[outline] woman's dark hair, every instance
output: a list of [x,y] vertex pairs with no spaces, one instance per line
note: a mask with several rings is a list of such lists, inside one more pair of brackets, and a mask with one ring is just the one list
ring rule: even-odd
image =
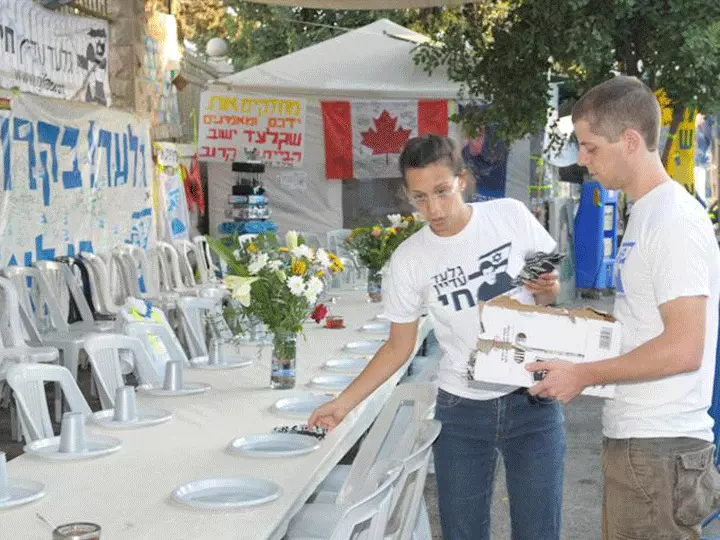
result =
[[409,139],[399,157],[399,165],[401,174],[404,180],[407,169],[416,168],[423,168],[437,162],[443,162],[452,170],[454,174],[458,175],[462,172],[464,165],[458,146],[453,139],[443,136],[428,134]]

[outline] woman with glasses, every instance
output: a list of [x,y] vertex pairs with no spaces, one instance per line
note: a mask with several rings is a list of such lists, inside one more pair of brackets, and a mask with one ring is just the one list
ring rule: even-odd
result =
[[560,288],[555,271],[515,289],[512,283],[523,267],[526,255],[555,250],[555,242],[520,201],[505,199],[469,204],[462,197],[468,180],[456,143],[447,137],[427,135],[409,140],[399,159],[408,198],[429,224],[399,246],[391,258],[384,291],[385,314],[391,322],[390,337],[355,381],[335,400],[315,410],[308,423],[331,429],[406,362],[416,343],[418,320],[425,307],[432,318],[435,333],[443,353],[439,364],[436,415],[443,427],[434,449],[442,532],[444,540],[489,540],[492,492],[498,453],[504,457],[513,540],[556,540],[560,538],[565,436],[561,404],[528,395],[525,388],[508,387],[469,380],[467,374],[468,361],[480,330],[477,303],[507,293],[524,303],[552,304]]

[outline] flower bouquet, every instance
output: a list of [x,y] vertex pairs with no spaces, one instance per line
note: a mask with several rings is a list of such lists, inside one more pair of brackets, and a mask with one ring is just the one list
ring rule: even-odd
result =
[[423,227],[425,223],[419,216],[415,214],[404,216],[397,214],[392,214],[387,216],[390,226],[385,226],[380,224],[370,227],[359,228],[353,229],[345,241],[347,249],[369,270],[368,279],[368,291],[371,301],[379,303],[382,299],[382,270],[389,260],[392,254],[401,243]]
[[294,384],[297,334],[302,331],[302,324],[314,311],[319,298],[325,287],[325,282],[331,275],[344,270],[342,263],[335,255],[322,249],[315,250],[308,246],[293,230],[286,235],[286,245],[281,247],[274,233],[260,234],[254,239],[241,245],[234,239],[216,240],[209,238],[210,247],[228,264],[229,274],[224,280],[232,294],[234,315],[261,321],[273,335],[273,368],[270,384],[275,388],[292,388]]

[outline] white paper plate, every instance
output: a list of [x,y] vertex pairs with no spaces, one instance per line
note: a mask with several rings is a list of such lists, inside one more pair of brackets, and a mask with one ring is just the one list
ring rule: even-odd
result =
[[122,446],[122,441],[114,437],[91,435],[86,435],[87,446],[87,450],[79,453],[68,453],[59,451],[60,437],[47,438],[31,442],[22,449],[26,452],[45,459],[67,461],[89,459],[113,453],[119,450]]
[[134,429],[158,424],[171,420],[172,414],[168,411],[163,409],[147,408],[142,407],[137,410],[137,419],[130,421],[120,422],[113,420],[114,409],[104,410],[96,412],[91,415],[91,419],[94,423],[106,428],[115,429]]
[[253,477],[226,477],[204,479],[190,482],[175,489],[172,493],[172,499],[184,505],[207,510],[240,508],[254,506],[270,502],[281,496],[282,490],[280,486],[267,480]]
[[321,405],[334,399],[333,396],[318,394],[310,394],[308,393],[280,399],[271,408],[272,411],[279,415],[294,418],[307,419],[314,410]]
[[378,351],[383,344],[384,344],[384,340],[366,340],[364,341],[353,341],[346,344],[343,348],[348,351],[359,354],[373,354]]
[[333,359],[328,361],[322,366],[325,370],[333,372],[358,374],[369,364],[369,359],[365,358],[342,358],[338,359]]
[[368,323],[364,325],[359,329],[361,332],[368,333],[387,334],[390,330],[390,321],[385,322],[380,321]]
[[154,387],[149,385],[141,385],[137,387],[138,392],[145,394],[164,397],[179,396],[185,396],[199,394],[206,392],[211,389],[210,385],[203,383],[185,383],[183,388],[179,390],[166,390],[161,386]]
[[315,437],[294,433],[266,433],[243,436],[235,439],[230,443],[229,450],[234,453],[241,453],[249,456],[264,457],[289,457],[307,454],[319,448],[319,442]]
[[253,363],[252,359],[242,357],[238,358],[237,357],[228,359],[224,364],[208,364],[208,360],[206,356],[204,357],[199,357],[194,359],[193,367],[198,369],[207,370],[228,370],[241,368],[250,366]]
[[342,375],[324,375],[313,377],[309,383],[310,386],[320,389],[331,390],[343,390],[354,380],[354,376]]
[[24,479],[20,479],[8,477],[9,499],[0,500],[0,509],[4,509],[11,508],[29,503],[39,499],[45,496],[45,487],[42,483]]

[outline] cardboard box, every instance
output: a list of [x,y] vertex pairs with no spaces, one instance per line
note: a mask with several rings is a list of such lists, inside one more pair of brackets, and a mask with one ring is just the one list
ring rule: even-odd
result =
[[[478,337],[476,351],[471,357],[469,372],[473,379],[485,382],[526,387],[532,386],[540,380],[542,373],[530,373],[524,368],[528,364],[536,361],[563,360],[578,363],[595,361],[620,355],[621,339],[621,325],[610,315],[588,308],[573,310],[521,304],[516,300],[503,295],[488,302],[480,302],[481,333]],[[583,393],[606,398],[612,398],[614,385],[587,387]]]

